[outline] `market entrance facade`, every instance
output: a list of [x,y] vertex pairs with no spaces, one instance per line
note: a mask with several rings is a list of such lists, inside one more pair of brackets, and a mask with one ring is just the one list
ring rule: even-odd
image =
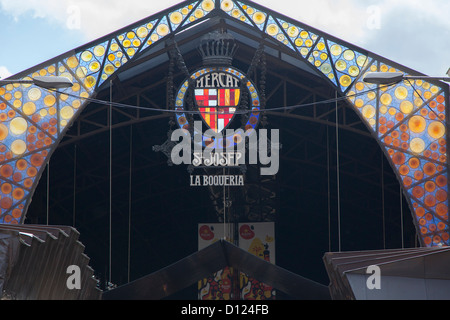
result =
[[[145,259],[137,258],[145,251],[156,257],[165,255],[157,247],[162,242],[178,244],[179,255],[153,260],[152,269],[157,270],[192,251],[192,243],[197,244],[197,230],[187,237],[183,225],[219,222],[275,222],[276,239],[287,244],[277,251],[277,265],[292,250],[298,256],[317,247],[317,257],[325,252],[345,248],[397,246],[404,241],[428,247],[448,245],[447,113],[448,87],[438,82],[415,81],[380,87],[362,80],[366,72],[393,71],[415,75],[414,71],[251,2],[202,0],[182,3],[17,75],[22,79],[40,75],[62,75],[74,80],[73,88],[55,92],[24,85],[10,85],[0,88],[1,106],[6,117],[2,124],[2,176],[1,221],[6,224],[51,221],[74,226],[93,236],[101,246],[91,252],[100,255],[99,268],[105,278],[114,277],[115,269],[120,276],[114,283],[128,282],[127,271],[134,268],[135,278],[148,272]],[[176,141],[170,140],[173,131],[194,129],[195,119],[216,133],[228,130],[279,130],[279,168],[274,174],[261,175],[268,163],[246,159],[237,166],[174,165],[171,154]],[[209,55],[198,47],[202,39],[227,41],[217,34],[229,35],[236,45]],[[194,176],[229,176],[240,182],[233,186],[216,185],[192,186]],[[225,148],[242,141],[232,135],[222,141],[201,135],[201,149],[212,145]],[[162,225],[168,237],[136,227]],[[397,237],[406,223],[414,233]],[[412,215],[390,216],[390,209]],[[239,234],[235,226],[229,236]],[[289,233],[297,233],[298,238],[289,238]],[[277,141],[269,139],[266,147]]]

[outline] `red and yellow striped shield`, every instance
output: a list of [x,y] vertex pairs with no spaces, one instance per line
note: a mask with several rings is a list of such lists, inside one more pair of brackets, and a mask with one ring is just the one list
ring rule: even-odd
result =
[[234,88],[222,88],[206,89],[195,89],[195,100],[198,108],[203,119],[208,126],[216,132],[220,132],[226,128],[232,120],[235,114],[240,98],[240,89]]

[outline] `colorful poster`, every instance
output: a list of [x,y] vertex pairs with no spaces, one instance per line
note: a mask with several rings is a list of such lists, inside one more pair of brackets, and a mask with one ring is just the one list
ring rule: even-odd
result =
[[[231,300],[236,296],[242,300],[262,300],[275,299],[275,290],[271,287],[241,272],[239,274],[239,278],[233,272],[233,268],[228,267],[214,274],[210,277],[199,281],[198,286],[198,295],[200,300]],[[239,247],[271,263],[275,263],[275,238],[274,223],[241,223],[238,225],[239,239]],[[233,226],[216,223],[218,224],[198,224],[198,238],[199,250],[204,248],[223,238],[224,232],[228,235]]]
[[[275,264],[275,251],[274,228],[274,223],[244,223],[239,225],[239,247],[268,262]],[[240,296],[242,300],[271,300],[275,299],[275,291],[272,287],[260,282],[256,279],[252,278],[242,273],[240,275]]]
[[[236,282],[233,279],[233,269],[228,267],[215,273],[211,276],[198,282],[198,294],[199,300],[232,300],[232,291],[233,289],[232,284]],[[224,238],[224,234],[228,231],[228,225],[220,224],[198,224],[198,249],[201,250],[221,239]]]

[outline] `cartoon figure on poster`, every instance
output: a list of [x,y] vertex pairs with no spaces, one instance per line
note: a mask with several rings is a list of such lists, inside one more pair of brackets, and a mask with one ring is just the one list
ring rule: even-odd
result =
[[[253,224],[242,224],[239,229],[240,238],[239,239],[240,247],[268,262],[275,263],[275,252],[273,223],[257,223]],[[242,273],[241,272],[240,277],[241,299],[246,300],[271,300],[275,299],[276,293],[272,287],[261,282]]]
[[[275,252],[274,229],[273,223],[254,223],[250,224],[239,224],[239,247],[271,263],[275,263]],[[231,300],[233,288],[233,268],[227,267],[215,273],[211,276],[198,282],[198,294],[200,300]],[[239,280],[239,298],[243,300],[271,300],[275,299],[276,293],[273,288],[243,273],[240,273]],[[198,229],[199,231],[199,251],[222,238],[223,224],[200,224]]]
[[[199,300],[231,300],[232,282],[233,271],[232,268],[227,267],[213,274],[213,275],[198,282],[198,292]],[[199,225],[199,250],[200,250],[214,243],[223,237],[223,231],[219,224],[211,224]]]

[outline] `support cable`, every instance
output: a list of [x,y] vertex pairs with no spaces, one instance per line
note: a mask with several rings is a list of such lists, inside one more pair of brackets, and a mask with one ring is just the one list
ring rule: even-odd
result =
[[382,198],[382,222],[383,242],[383,249],[386,249],[386,245],[385,222],[385,201],[384,182],[384,156],[382,152],[381,157],[381,178]]
[[336,166],[337,182],[337,205],[338,227],[338,249],[340,253],[341,251],[341,226],[340,193],[340,173],[339,152],[339,126],[338,109],[337,90],[335,93],[335,100],[336,122],[336,158],[337,162]]
[[131,124],[130,129],[130,144],[129,165],[129,203],[128,232],[128,282],[130,282],[131,257],[131,225],[132,203],[132,163],[133,141],[133,127]]
[[[225,191],[226,193],[225,186],[224,184],[223,189],[223,216],[224,216],[223,220],[224,226],[223,224],[224,230],[224,240],[227,240],[226,219],[226,196]],[[223,168],[223,174],[225,177],[225,168]]]
[[404,249],[404,237],[403,220],[403,202],[402,191],[402,187],[400,184],[400,193],[399,191],[400,197],[400,214],[401,232],[401,237],[402,249]]
[[75,227],[76,217],[76,185],[77,167],[77,146],[78,145],[74,144],[74,170],[73,174],[74,178],[73,189],[73,227]]
[[[334,102],[343,101],[347,101],[352,98],[365,95],[370,92],[384,88],[389,86],[387,85],[383,86],[380,86],[375,89],[371,89],[348,95],[337,98],[329,99],[320,101],[316,101],[309,103],[287,106],[276,107],[264,109],[265,112],[272,112],[294,110],[294,109],[305,108],[320,105],[326,105]],[[180,110],[171,109],[154,108],[118,103],[110,102],[92,98],[88,97],[81,97],[78,95],[73,94],[69,92],[56,90],[54,89],[48,89],[50,91],[83,100],[83,101],[88,102],[97,103],[103,105],[113,106],[117,108],[128,108],[140,110],[144,110],[153,112],[174,113],[180,113]],[[199,110],[190,109],[181,111],[185,114],[199,114]],[[236,110],[235,115],[244,114],[248,114],[253,112],[253,110]]]
[[49,195],[50,183],[50,160],[47,164],[47,188],[46,192],[47,192],[46,204],[47,208],[46,217],[46,225],[49,225]]
[[330,160],[329,139],[329,128],[327,125],[327,191],[328,197],[327,195],[328,203],[328,238],[329,242],[328,247],[329,247],[328,251],[331,252],[331,215],[330,186]]
[[112,268],[111,263],[112,259],[111,254],[112,256],[112,92],[113,92],[112,88],[113,84],[112,80],[110,80],[110,97],[109,120],[109,134],[110,138],[109,145],[109,283],[111,286],[112,282],[111,272]]

